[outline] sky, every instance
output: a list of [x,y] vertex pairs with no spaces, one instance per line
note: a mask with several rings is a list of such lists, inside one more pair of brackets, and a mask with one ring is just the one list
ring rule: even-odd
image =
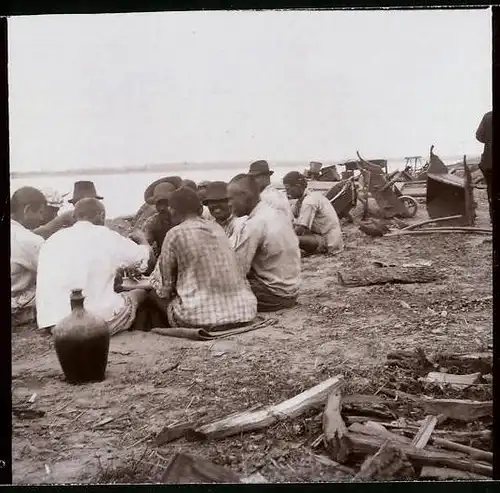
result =
[[9,65],[10,171],[51,170],[104,167],[139,166],[147,163],[273,160],[329,160],[354,158],[358,149],[363,156],[386,158],[426,154],[433,143],[439,155],[480,154],[481,146],[475,139],[475,131],[483,114],[492,108],[491,10],[487,10],[188,12],[121,14],[32,16],[8,19]]

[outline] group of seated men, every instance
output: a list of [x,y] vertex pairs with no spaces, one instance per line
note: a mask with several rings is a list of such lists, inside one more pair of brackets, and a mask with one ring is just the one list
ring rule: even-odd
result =
[[[294,307],[299,292],[301,268],[301,253],[335,254],[343,249],[343,240],[338,217],[333,207],[322,193],[307,191],[307,180],[299,172],[290,172],[282,179],[289,199],[297,200],[292,209],[286,195],[271,185],[271,171],[266,161],[251,163],[249,173],[236,175],[228,184],[220,181],[204,182],[197,186],[194,182],[173,177],[164,179],[155,187],[150,201],[156,211],[126,237],[105,226],[105,207],[92,182],[77,182],[71,203],[74,209],[58,214],[56,206],[50,205],[45,194],[33,187],[21,187],[11,197],[11,306],[13,319],[28,321],[35,316],[38,327],[49,331],[71,312],[70,292],[81,288],[85,297],[85,309],[107,321],[111,335],[136,327],[186,327],[216,330],[240,326],[252,322],[258,311],[265,312]],[[116,280],[119,272],[127,272],[132,278],[143,272],[149,274],[147,287],[118,290]]]

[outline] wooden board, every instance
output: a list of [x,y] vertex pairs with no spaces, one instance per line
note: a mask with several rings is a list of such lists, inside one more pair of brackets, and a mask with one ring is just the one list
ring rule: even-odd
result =
[[388,267],[374,268],[354,269],[346,271],[339,271],[338,274],[339,281],[343,286],[352,287],[366,286],[379,284],[394,283],[427,283],[435,281],[440,277],[434,268],[427,266],[417,267]]

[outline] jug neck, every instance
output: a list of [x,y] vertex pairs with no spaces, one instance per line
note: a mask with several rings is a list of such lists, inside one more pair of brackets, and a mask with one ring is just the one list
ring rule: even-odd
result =
[[70,297],[70,302],[71,308],[72,310],[79,309],[83,309],[85,296],[83,296],[81,288],[77,290],[72,290]]

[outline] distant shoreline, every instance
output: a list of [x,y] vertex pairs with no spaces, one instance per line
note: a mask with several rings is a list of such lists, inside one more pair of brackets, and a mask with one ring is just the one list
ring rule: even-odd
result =
[[[66,170],[45,171],[41,170],[10,172],[10,178],[13,179],[37,177],[48,177],[102,175],[145,173],[179,172],[180,169],[185,168],[190,170],[217,169],[225,169],[247,167],[250,161],[215,162],[208,162],[204,163],[196,162],[167,163],[163,164],[149,164],[141,166],[133,166],[118,168],[85,168]],[[294,161],[275,161],[269,160],[271,167],[296,167],[298,171],[305,169],[308,164],[308,160]],[[325,160],[321,161],[325,167],[334,164],[341,165],[349,159],[343,160]],[[454,164],[460,164],[461,160],[456,154],[455,156],[443,157],[444,161],[450,161]],[[398,158],[386,158],[388,163],[395,162],[404,162],[405,158],[402,157]],[[474,163],[480,159],[480,156],[475,156],[471,155],[467,158],[470,163]],[[422,155],[422,161],[425,162],[426,158]],[[376,158],[370,157],[369,161]]]

